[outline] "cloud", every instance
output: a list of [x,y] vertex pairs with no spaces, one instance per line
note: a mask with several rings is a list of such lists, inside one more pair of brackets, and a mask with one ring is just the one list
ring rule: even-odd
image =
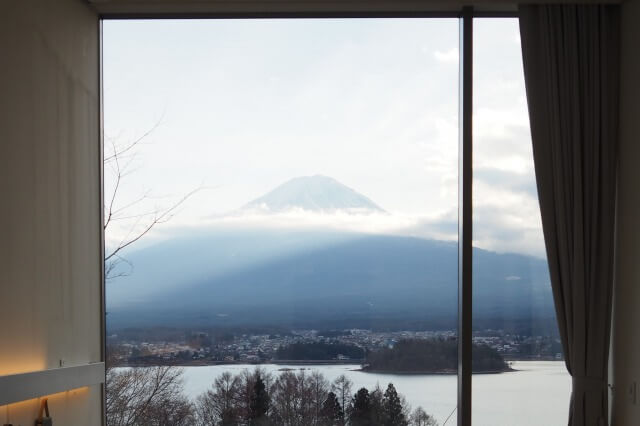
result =
[[476,185],[481,184],[494,190],[496,189],[507,190],[516,193],[523,193],[527,194],[531,197],[537,199],[537,189],[535,176],[530,173],[518,173],[506,170],[502,170],[497,168],[483,167],[474,168],[473,175],[474,181]]
[[452,48],[446,51],[435,50],[434,55],[435,59],[439,62],[446,63],[458,63],[459,59],[459,55],[458,48]]
[[531,255],[543,258],[545,254],[544,242],[537,200],[513,194],[510,199],[506,199],[500,204],[497,198],[481,205],[474,207],[473,242],[474,246],[497,252],[512,252]]
[[[300,209],[291,209],[284,212],[268,214],[254,210],[212,217],[197,222],[189,221],[183,222],[175,221],[154,229],[145,239],[144,246],[150,245],[191,232],[205,232],[209,230],[223,230],[227,231],[255,229],[266,229],[287,231],[306,231],[311,230],[345,232],[363,234],[403,236],[455,242],[458,238],[458,214],[456,208],[431,215],[415,215],[396,213],[357,213],[342,211],[320,212],[312,212]],[[537,200],[521,193],[511,193],[507,191],[502,195],[474,205],[473,242],[474,247],[502,253],[513,252],[544,258],[545,254]]]
[[362,233],[398,235],[437,239],[448,239],[457,238],[457,222],[452,224],[452,218],[445,213],[430,215],[414,215],[394,213],[360,213],[342,210],[322,212],[313,212],[296,208],[273,214],[264,214],[258,211],[250,211],[213,218],[205,225],[211,227],[246,228],[244,227],[267,228],[304,229],[313,228]]

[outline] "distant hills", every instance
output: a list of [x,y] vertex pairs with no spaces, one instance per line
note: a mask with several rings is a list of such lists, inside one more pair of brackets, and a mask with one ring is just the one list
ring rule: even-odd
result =
[[[193,232],[129,253],[126,258],[136,267],[133,274],[108,282],[107,290],[108,327],[112,329],[132,326],[171,325],[226,326],[271,325],[295,328],[339,329],[350,327],[380,329],[455,329],[457,314],[457,244],[420,238],[312,229],[263,229],[234,227]],[[553,305],[546,262],[538,258],[516,254],[501,254],[474,248],[474,326],[485,328],[514,328],[521,333],[535,328],[542,334],[554,334]],[[244,206],[269,210],[265,214],[291,208],[314,212],[345,209],[369,212],[383,210],[366,197],[330,178],[314,176],[292,180]]]

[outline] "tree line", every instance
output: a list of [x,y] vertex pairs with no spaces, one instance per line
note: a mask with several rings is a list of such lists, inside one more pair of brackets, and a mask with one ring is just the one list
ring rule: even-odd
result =
[[[404,339],[399,341],[392,347],[368,352],[366,358],[363,369],[367,371],[416,373],[455,373],[457,369],[457,360],[458,342],[454,339]],[[496,350],[484,344],[472,344],[472,371],[476,373],[501,372],[509,370],[509,366]]]
[[276,353],[276,358],[282,360],[331,360],[335,359],[340,355],[353,359],[362,360],[365,356],[365,350],[353,344],[317,342],[299,342],[279,347]]
[[271,374],[260,368],[251,371],[245,370],[238,374],[225,372],[216,378],[209,389],[192,401],[185,395],[183,384],[183,369],[171,366],[109,369],[107,373],[106,394],[107,426],[163,426],[167,425],[184,426],[407,426],[438,426],[437,421],[420,407],[412,411],[405,399],[390,382],[384,391],[379,385],[370,390],[363,387],[353,393],[353,383],[343,374],[330,383],[319,371],[284,371],[276,375]]

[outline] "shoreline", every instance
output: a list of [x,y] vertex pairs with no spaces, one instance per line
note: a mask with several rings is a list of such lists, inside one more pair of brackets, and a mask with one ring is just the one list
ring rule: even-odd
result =
[[[258,367],[262,365],[272,365],[285,367],[277,371],[296,370],[294,369],[287,369],[286,366],[306,367],[340,365],[346,365],[361,366],[350,370],[366,373],[389,375],[457,375],[457,370],[439,370],[429,371],[419,370],[405,371],[383,370],[375,370],[362,368],[362,363],[355,360],[350,361],[344,360],[279,360],[263,362],[247,362],[211,361],[193,360],[195,361],[171,363],[138,363],[112,366],[114,368],[156,367],[161,366],[186,367],[225,366],[242,365],[248,365]],[[472,372],[472,374],[497,374],[520,371],[520,370],[509,367],[508,369],[487,371]],[[530,360],[522,360],[526,362]]]
[[[133,367],[156,366],[178,366],[182,367],[195,366],[241,365],[298,365],[302,366],[307,365],[361,365],[365,361],[361,359],[354,359],[350,360],[272,360],[256,362],[246,361],[224,361],[196,360],[169,362],[153,362],[123,363],[112,367]],[[505,362],[509,363],[518,362],[564,362],[564,359],[546,358],[527,358],[521,359],[505,358]],[[439,372],[437,373],[418,373],[421,374],[450,374]],[[493,374],[501,371],[487,372],[486,374]],[[515,369],[512,368],[501,372],[507,372]],[[385,374],[384,370],[376,371]],[[483,372],[474,374],[485,374]]]
[[232,365],[253,365],[257,366],[262,365],[290,365],[303,366],[307,365],[311,366],[344,365],[361,365],[363,360],[272,360],[260,362],[240,361],[218,361],[194,360],[193,361],[171,362],[157,363],[151,362],[129,363],[119,365],[115,365],[112,367],[143,367],[166,366],[188,367],[197,366],[209,366]]
[[[388,375],[457,375],[457,371],[453,370],[441,371],[422,371],[418,370],[412,371],[404,371],[382,370],[377,370],[363,369],[361,368],[354,371],[361,371],[365,373],[368,373]],[[499,374],[520,371],[522,370],[512,369],[514,368],[510,368],[503,370],[498,370],[486,371],[472,372],[472,374]]]

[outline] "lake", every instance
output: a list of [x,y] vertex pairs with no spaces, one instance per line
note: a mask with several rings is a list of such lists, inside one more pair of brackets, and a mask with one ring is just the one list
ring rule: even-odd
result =
[[[481,374],[473,376],[473,426],[563,426],[567,424],[568,410],[571,388],[571,379],[564,366],[564,362],[552,361],[518,361],[511,364],[516,371],[498,374]],[[322,373],[330,382],[343,373],[354,382],[354,391],[363,386],[371,390],[378,382],[384,389],[390,381],[413,408],[421,406],[443,426],[445,421],[449,417],[446,426],[456,425],[456,412],[457,378],[453,375],[409,375],[366,373],[358,370],[360,365],[324,365],[310,366],[265,364],[260,366],[267,371],[276,374],[282,368],[316,370]],[[193,398],[210,388],[214,378],[226,371],[236,374],[245,369],[254,369],[254,365],[236,365],[201,366],[184,367],[184,383],[187,394]]]

